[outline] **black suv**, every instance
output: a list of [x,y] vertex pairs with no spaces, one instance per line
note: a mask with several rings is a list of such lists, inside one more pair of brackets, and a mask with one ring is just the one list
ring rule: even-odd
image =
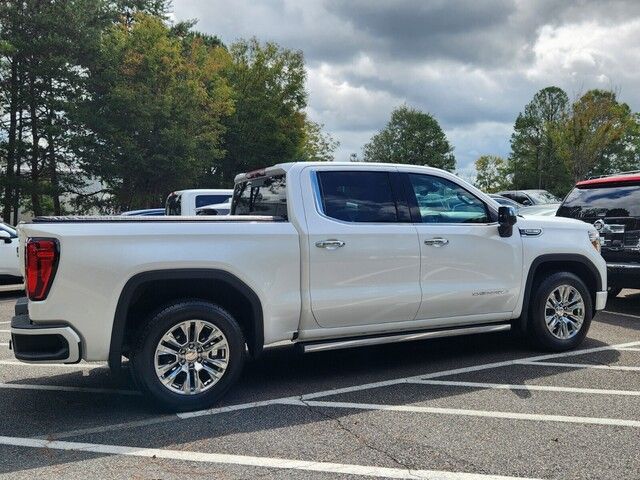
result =
[[602,240],[602,254],[607,263],[608,271],[608,283],[610,296],[616,296],[622,288],[640,288],[640,172],[599,178],[578,182],[575,187],[563,201],[556,215],[566,217],[579,219],[594,225],[599,232]]

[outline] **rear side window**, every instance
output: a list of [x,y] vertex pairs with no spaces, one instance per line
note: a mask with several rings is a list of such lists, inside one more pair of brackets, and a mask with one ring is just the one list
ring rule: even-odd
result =
[[224,203],[228,201],[231,195],[221,194],[215,195],[197,195],[195,200],[196,208],[209,205]]
[[277,175],[279,176],[265,177],[248,180],[237,184],[234,191],[232,210],[231,215],[263,215],[287,218],[286,175]]
[[317,175],[324,215],[340,220],[350,222],[385,223],[398,221],[398,215],[388,172],[362,171],[320,171]]
[[640,217],[640,185],[625,185],[623,186],[616,186],[593,188],[574,188],[566,198],[558,211],[557,215],[560,216],[577,218],[598,216],[617,217]]
[[181,207],[181,195],[173,193],[167,198],[165,209],[165,215],[178,215],[178,216],[182,214]]

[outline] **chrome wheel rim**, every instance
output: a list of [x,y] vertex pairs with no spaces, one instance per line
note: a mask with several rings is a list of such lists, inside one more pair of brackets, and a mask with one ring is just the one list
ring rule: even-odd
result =
[[181,322],[173,326],[161,337],[154,354],[154,365],[156,374],[160,382],[172,392],[184,395],[193,395],[202,393],[212,388],[222,378],[228,367],[229,349],[227,340],[222,331],[213,324],[207,321],[194,319]]
[[566,340],[572,338],[580,331],[584,321],[585,315],[585,307],[583,298],[579,291],[571,285],[560,285],[553,290],[548,297],[545,306],[545,321],[547,328],[552,335],[559,339]]

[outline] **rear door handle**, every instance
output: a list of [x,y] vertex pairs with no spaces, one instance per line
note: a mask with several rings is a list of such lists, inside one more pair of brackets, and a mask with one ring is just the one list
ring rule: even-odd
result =
[[341,247],[345,246],[346,243],[344,241],[333,239],[329,239],[327,240],[319,241],[315,243],[316,247],[321,248],[323,248],[329,250],[334,250]]
[[435,238],[424,240],[424,244],[428,246],[440,247],[445,246],[449,243],[449,240],[445,238],[439,237],[433,237]]

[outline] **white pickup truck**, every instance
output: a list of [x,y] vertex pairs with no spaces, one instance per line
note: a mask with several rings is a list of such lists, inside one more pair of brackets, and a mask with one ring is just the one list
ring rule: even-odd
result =
[[576,347],[584,339],[595,311],[603,309],[607,298],[606,265],[600,254],[599,234],[592,226],[579,221],[547,217],[518,218],[511,207],[501,207],[488,196],[450,173],[426,167],[361,163],[289,163],[237,176],[231,216],[155,217],[43,217],[20,225],[20,255],[25,266],[28,299],[18,301],[11,329],[15,358],[29,362],[108,361],[112,369],[120,368],[122,356],[127,357],[141,389],[170,410],[189,410],[211,406],[239,377],[247,353],[255,358],[265,349],[293,344],[307,352],[440,337],[519,329],[544,349],[564,350]]

